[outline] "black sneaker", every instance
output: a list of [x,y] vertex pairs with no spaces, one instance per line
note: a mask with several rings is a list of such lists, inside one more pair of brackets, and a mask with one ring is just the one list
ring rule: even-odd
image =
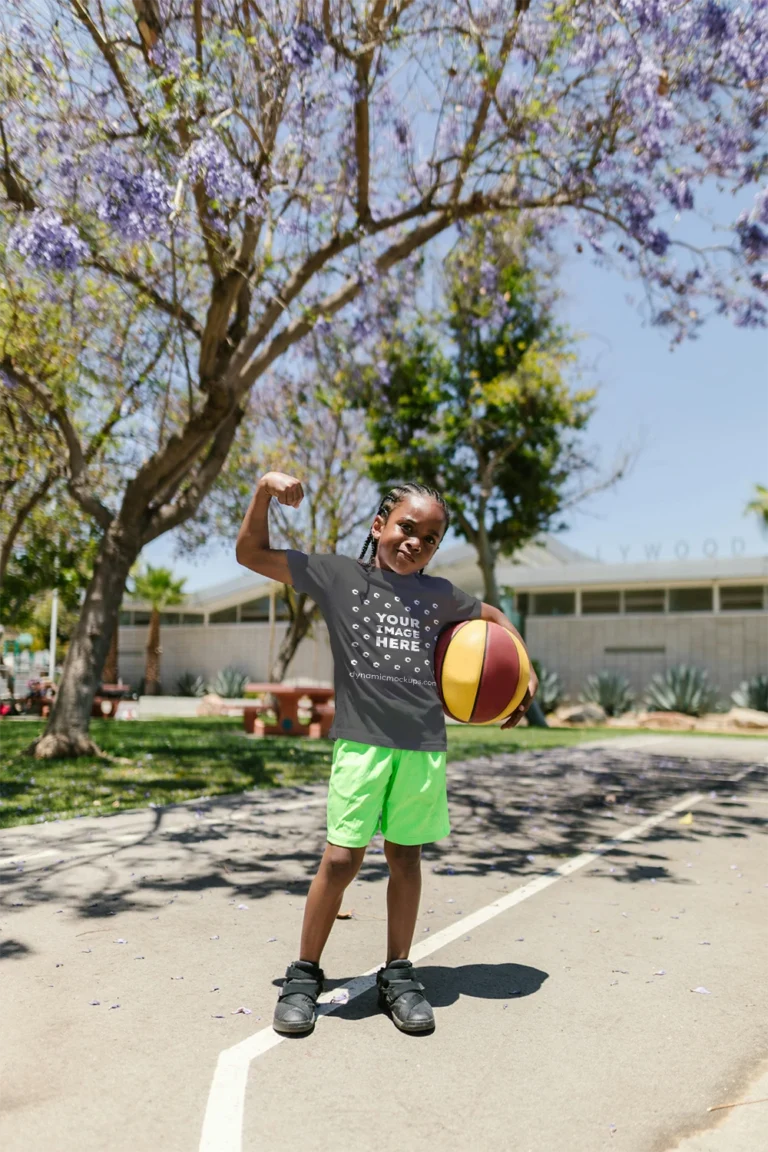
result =
[[436,1026],[432,1008],[424,994],[424,986],[415,977],[412,962],[405,959],[393,960],[378,971],[376,980],[380,1007],[389,1014],[397,1027],[402,1031],[411,1033],[431,1031]]
[[275,1031],[288,1034],[300,1034],[309,1032],[313,1029],[315,1021],[315,1007],[317,999],[323,990],[324,972],[316,963],[299,960],[288,966],[283,984],[274,1013],[273,1024]]

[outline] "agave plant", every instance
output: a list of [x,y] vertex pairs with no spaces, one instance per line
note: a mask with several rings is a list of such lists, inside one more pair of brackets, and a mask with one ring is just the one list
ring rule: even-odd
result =
[[225,698],[238,698],[242,696],[249,679],[249,675],[229,665],[219,672],[216,677],[209,685],[209,691]]
[[202,697],[206,692],[206,684],[204,678],[200,675],[195,676],[192,672],[185,672],[179,678],[177,682],[177,695],[187,697]]
[[562,684],[557,674],[542,667],[537,661],[532,661],[539,679],[539,683],[536,698],[544,713],[552,712],[561,701],[563,693]]
[[749,708],[768,712],[768,676],[760,673],[747,680],[743,681],[735,691],[731,694],[731,698],[736,705],[740,707]]
[[680,664],[652,677],[651,681],[646,691],[646,703],[650,709],[658,711],[672,711],[696,716],[712,710],[716,704],[717,694],[710,682],[706,672],[696,667]]
[[605,670],[587,677],[586,685],[581,697],[583,701],[599,704],[604,710],[608,716],[617,716],[629,711],[634,701],[634,695],[626,678],[618,672],[610,670]]

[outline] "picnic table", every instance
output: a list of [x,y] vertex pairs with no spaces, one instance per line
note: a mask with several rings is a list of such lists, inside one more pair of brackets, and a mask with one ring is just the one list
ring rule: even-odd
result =
[[[272,683],[249,683],[245,690],[248,694],[259,693],[271,696],[274,700],[277,711],[277,724],[267,724],[260,715],[270,707],[269,702],[256,702],[245,707],[243,716],[245,731],[255,736],[282,735],[305,735],[311,738],[318,738],[327,736],[333,721],[334,707],[332,702],[334,694],[333,688]],[[298,713],[299,700],[307,697],[311,702],[312,711],[308,724],[300,723]]]

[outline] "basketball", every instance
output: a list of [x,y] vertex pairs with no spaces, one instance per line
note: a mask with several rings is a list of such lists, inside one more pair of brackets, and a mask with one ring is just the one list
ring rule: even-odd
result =
[[520,704],[529,685],[530,665],[526,650],[514,635],[501,625],[491,621],[473,619],[447,626],[440,634],[435,649],[434,671],[439,693],[445,713],[460,722],[476,724],[492,724],[506,719]]

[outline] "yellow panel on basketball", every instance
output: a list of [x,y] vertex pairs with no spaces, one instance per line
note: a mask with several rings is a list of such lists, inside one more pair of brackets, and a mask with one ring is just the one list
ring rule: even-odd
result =
[[443,697],[450,712],[456,719],[466,722],[470,720],[475,704],[482,671],[486,642],[486,622],[480,619],[473,619],[463,624],[447,647],[440,672]]

